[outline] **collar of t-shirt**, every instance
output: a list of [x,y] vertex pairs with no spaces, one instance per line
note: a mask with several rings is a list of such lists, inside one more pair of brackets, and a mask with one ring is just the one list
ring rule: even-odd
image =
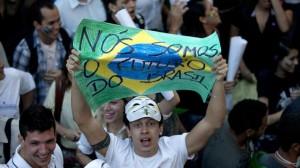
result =
[[[16,149],[16,151],[12,158],[11,157],[12,164],[15,164],[13,165],[18,166],[24,168],[32,168],[22,157],[19,153],[21,145],[19,145]],[[53,156],[52,154],[50,162],[48,166],[49,167],[55,167],[55,164],[53,160],[54,160]]]

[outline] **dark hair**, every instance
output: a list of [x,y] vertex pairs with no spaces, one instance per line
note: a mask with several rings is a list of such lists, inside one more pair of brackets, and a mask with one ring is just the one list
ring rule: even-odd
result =
[[116,4],[117,0],[106,0],[108,4],[109,3]]
[[32,22],[34,21],[38,21],[36,22],[41,23],[43,19],[43,14],[42,16],[41,10],[42,8],[55,9],[56,7],[52,1],[53,0],[37,0],[32,4],[31,9],[31,16]]
[[51,110],[40,105],[32,105],[24,111],[22,113],[20,117],[19,124],[19,128],[21,136],[25,139],[27,132],[35,132],[33,131],[43,132],[53,128],[55,133],[55,121]]
[[259,128],[262,124],[262,119],[266,116],[267,112],[267,106],[263,103],[256,100],[246,99],[237,103],[233,108],[229,114],[228,119],[229,124],[232,130],[238,135],[242,134],[242,133],[248,129],[251,129],[258,130]]
[[290,104],[284,111],[280,119],[278,129],[279,130],[278,135],[280,146],[284,151],[288,151],[293,143],[300,143],[300,133],[299,135],[300,129],[300,97],[299,97]]
[[205,34],[203,26],[199,19],[200,16],[205,16],[205,10],[204,1],[202,0],[190,0],[187,5],[189,8],[189,9],[183,16],[183,24],[181,30],[181,31],[183,35],[194,36],[198,37],[203,35]]

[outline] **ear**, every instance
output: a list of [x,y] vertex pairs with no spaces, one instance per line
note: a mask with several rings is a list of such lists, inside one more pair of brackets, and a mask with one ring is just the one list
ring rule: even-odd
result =
[[160,134],[158,135],[162,136],[163,132],[163,125],[162,123],[159,129],[160,129]]
[[203,16],[199,16],[199,21],[203,24],[205,24],[207,21],[205,17]]
[[19,134],[18,135],[18,141],[21,145],[22,142],[24,142],[24,138]]
[[38,30],[41,29],[41,24],[36,21],[33,21],[33,26],[36,27],[34,28]]
[[248,129],[245,131],[246,135],[247,139],[248,138],[252,137],[255,133],[255,130],[251,129]]

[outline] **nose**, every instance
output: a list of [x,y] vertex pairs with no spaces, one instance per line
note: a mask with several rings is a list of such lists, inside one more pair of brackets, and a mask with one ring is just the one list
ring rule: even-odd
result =
[[104,111],[109,111],[111,108],[110,104],[108,103],[106,103],[103,108]]
[[48,154],[49,149],[48,151],[48,145],[46,144],[41,144],[39,149],[39,153],[42,154]]
[[144,134],[147,134],[148,132],[148,128],[146,124],[143,124],[141,128],[141,132]]

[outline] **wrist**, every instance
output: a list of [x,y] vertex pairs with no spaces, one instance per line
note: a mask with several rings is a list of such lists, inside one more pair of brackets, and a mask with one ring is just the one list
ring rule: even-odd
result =
[[174,96],[174,92],[172,91],[165,91],[161,92],[161,93],[165,100],[170,101]]

